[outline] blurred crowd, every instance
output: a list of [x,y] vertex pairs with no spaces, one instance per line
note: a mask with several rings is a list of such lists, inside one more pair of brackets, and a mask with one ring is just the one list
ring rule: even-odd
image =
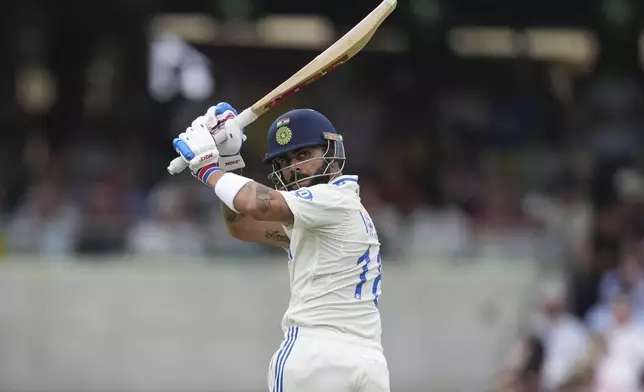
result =
[[[313,107],[326,114],[345,137],[348,156],[346,173],[359,175],[364,203],[378,224],[381,239],[390,255],[404,257],[436,255],[445,258],[469,257],[474,253],[535,257],[557,265],[572,259],[588,259],[594,203],[593,182],[600,174],[594,173],[596,157],[605,153],[623,157],[639,147],[638,132],[641,91],[621,91],[633,83],[627,78],[598,78],[581,85],[578,99],[566,105],[554,94],[548,67],[535,63],[464,61],[451,65],[450,73],[437,68],[427,75],[421,69],[374,54],[360,59],[282,105],[251,126],[243,152],[247,165],[244,174],[265,183],[269,167],[260,163],[266,147],[265,130],[279,112],[295,107]],[[228,54],[213,96],[203,100],[176,100],[170,103],[153,103],[126,120],[109,122],[89,117],[70,125],[62,147],[55,148],[38,130],[28,130],[20,147],[6,152],[14,162],[22,162],[21,169],[4,183],[6,201],[1,203],[4,252],[51,255],[125,253],[207,254],[224,251],[254,251],[252,246],[227,239],[215,196],[185,173],[173,178],[164,171],[173,154],[170,140],[210,106],[223,99],[241,108],[285,74],[282,64],[257,76],[241,67],[255,60],[255,53]],[[637,182],[637,166],[629,176],[624,176],[622,189]],[[616,104],[608,94],[624,95],[622,107],[605,107]],[[609,227],[616,213],[606,210],[603,218]],[[231,68],[239,68],[244,77],[228,77]],[[307,59],[307,53],[293,53],[293,58]],[[616,118],[628,124],[605,123]]]
[[644,285],[644,274],[633,253],[629,252],[618,269],[607,273],[602,277],[599,290],[601,298],[584,317],[579,317],[571,312],[568,305],[565,287],[561,282],[544,284],[538,296],[538,305],[530,320],[526,337],[518,345],[505,369],[497,378],[495,391],[555,391],[559,392],[612,391],[629,391],[638,392],[644,390],[644,312],[642,292]]
[[[348,156],[346,173],[360,175],[363,201],[377,223],[385,251],[396,258],[437,256],[443,258],[471,257],[473,253],[532,257],[536,252],[550,251],[542,256],[558,263],[568,250],[561,237],[579,244],[591,220],[587,186],[590,145],[569,144],[575,131],[587,142],[591,133],[575,116],[588,110],[580,107],[567,108],[557,100],[548,81],[548,67],[535,63],[456,61],[428,73],[422,64],[410,64],[387,54],[366,54],[304,92],[296,95],[251,126],[243,154],[248,165],[244,174],[265,183],[269,168],[259,162],[265,151],[265,129],[280,112],[295,107],[312,107],[326,114],[345,137]],[[52,136],[33,126],[26,127],[24,139],[13,148],[4,145],[3,163],[18,165],[0,184],[1,228],[5,254],[27,253],[62,259],[72,254],[144,254],[205,255],[223,252],[257,254],[258,247],[228,238],[215,195],[186,174],[172,178],[164,170],[172,156],[171,139],[211,105],[224,99],[240,109],[284,77],[296,62],[305,62],[309,53],[295,52],[276,60],[272,67],[257,75],[248,66],[263,56],[263,52],[217,50],[226,61],[213,63],[215,92],[204,100],[175,99],[168,102],[145,101],[117,106],[109,116],[83,116]]]
[[641,92],[635,79],[623,78],[597,78],[591,83],[576,115],[587,132],[588,139],[575,141],[584,147],[591,158],[585,178],[563,177],[555,197],[535,193],[523,198],[524,211],[541,222],[546,229],[542,244],[545,251],[539,254],[545,264],[553,262],[564,271],[563,281],[543,282],[536,297],[535,310],[526,328],[525,335],[505,370],[499,377],[497,386],[499,391],[634,391],[644,391],[644,230],[644,178],[641,173]]

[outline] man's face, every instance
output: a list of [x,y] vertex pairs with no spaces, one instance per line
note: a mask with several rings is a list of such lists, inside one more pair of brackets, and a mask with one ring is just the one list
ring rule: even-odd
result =
[[277,162],[280,169],[287,168],[281,172],[285,185],[297,181],[293,187],[295,189],[312,185],[313,179],[307,179],[299,182],[299,179],[310,177],[324,172],[324,169],[327,164],[324,160],[324,150],[320,147],[313,147],[309,148],[305,148],[292,152],[287,153],[286,156],[277,158]]

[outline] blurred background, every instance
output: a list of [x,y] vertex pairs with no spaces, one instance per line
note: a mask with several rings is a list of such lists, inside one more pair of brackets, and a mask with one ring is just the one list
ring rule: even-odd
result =
[[[394,391],[644,391],[644,175],[642,161],[644,118],[644,4],[637,0],[402,0],[363,52],[328,76],[290,98],[248,128],[245,175],[264,182],[269,169],[261,164],[268,126],[281,113],[296,107],[312,107],[326,114],[345,137],[348,157],[345,173],[360,175],[363,202],[375,220],[383,247],[383,336]],[[83,1],[7,0],[0,11],[0,129],[0,391],[264,391],[269,358],[281,342],[280,320],[288,302],[288,279],[283,252],[229,238],[215,195],[186,174],[170,178],[165,167],[174,156],[170,141],[210,106],[225,100],[240,110],[254,103],[339,38],[377,5],[378,0],[127,0]]]

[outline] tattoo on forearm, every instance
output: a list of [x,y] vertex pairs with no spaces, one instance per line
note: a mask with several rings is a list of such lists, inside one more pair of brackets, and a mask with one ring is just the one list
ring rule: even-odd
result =
[[241,213],[237,213],[232,210],[226,205],[222,202],[221,205],[223,214],[225,219],[227,223],[232,223],[241,220],[245,215]]
[[242,189],[248,189],[251,193],[251,198],[254,193],[254,195],[257,208],[260,212],[265,213],[269,211],[271,204],[272,199],[270,195],[271,188],[256,182],[249,182],[243,186]]
[[241,188],[236,197],[240,198],[240,210],[249,215],[254,219],[261,221],[283,221],[286,223],[293,218],[290,211],[283,201],[280,194],[273,189],[253,181],[249,181]]
[[270,230],[265,232],[265,238],[269,239],[273,239],[279,242],[290,242],[290,241],[289,237],[283,234],[281,234],[281,232],[277,230]]
[[263,212],[263,213],[267,212],[270,208],[271,199],[270,194],[271,189],[261,184],[256,184],[256,201],[259,211]]

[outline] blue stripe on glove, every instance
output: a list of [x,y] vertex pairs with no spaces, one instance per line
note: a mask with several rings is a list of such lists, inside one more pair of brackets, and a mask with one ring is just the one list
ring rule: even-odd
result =
[[220,115],[224,113],[225,111],[229,110],[233,112],[236,117],[238,113],[229,103],[223,102],[219,102],[215,107],[215,113],[216,115]]
[[[216,164],[212,164],[203,167],[192,173],[194,176],[205,184],[207,184],[208,179],[213,173],[223,170]],[[173,145],[176,151],[185,159],[189,161],[194,159],[195,155],[185,142],[178,138],[173,139]]]
[[173,146],[177,152],[178,153],[182,156],[188,161],[192,160],[195,156],[191,149],[190,149],[184,141],[176,137],[173,141]]

